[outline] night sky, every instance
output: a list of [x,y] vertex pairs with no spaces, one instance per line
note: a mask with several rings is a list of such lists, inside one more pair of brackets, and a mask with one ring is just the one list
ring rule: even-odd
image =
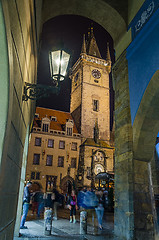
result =
[[[38,75],[37,82],[41,84],[48,84],[50,75],[48,54],[50,50],[55,50],[59,47],[61,47],[65,50],[71,54],[71,57],[68,69],[71,68],[76,61],[79,57],[81,52],[81,48],[83,40],[83,34],[86,34],[86,39],[89,28],[93,25],[94,33],[99,50],[101,54],[102,58],[106,59],[107,42],[109,42],[110,49],[112,62],[114,62],[114,57],[113,42],[111,36],[98,24],[87,18],[71,15],[63,15],[65,16],[60,16],[52,19],[45,23],[43,29],[41,39],[41,49],[39,57],[38,66]],[[50,97],[46,98],[42,98],[37,101],[37,106],[49,108],[69,112],[71,83],[71,81],[67,75],[66,79],[62,84],[60,93],[58,96],[54,94],[50,95]],[[111,109],[113,109],[113,98],[112,83],[110,80],[111,98]]]

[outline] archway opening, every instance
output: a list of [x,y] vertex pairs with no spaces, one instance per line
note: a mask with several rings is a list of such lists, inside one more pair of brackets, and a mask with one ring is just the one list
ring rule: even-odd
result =
[[[46,186],[50,183],[49,192],[51,188],[55,188],[61,194],[65,194],[70,195],[72,189],[85,188],[89,191],[92,186],[94,187],[93,182],[95,178],[96,170],[94,170],[98,160],[105,171],[113,171],[113,165],[109,159],[113,159],[113,145],[109,139],[107,142],[102,140],[100,135],[98,142],[98,134],[92,138],[93,142],[91,146],[93,152],[96,149],[104,149],[104,154],[97,153],[97,156],[93,156],[91,151],[84,159],[88,158],[95,162],[92,164],[82,164],[82,150],[77,158],[70,152],[77,151],[75,141],[64,144],[58,134],[64,135],[65,129],[64,122],[60,132],[57,128],[56,131],[52,132],[51,127],[52,122],[58,123],[58,116],[52,115],[51,116],[50,109],[58,110],[66,112],[70,112],[70,101],[71,81],[68,77],[61,87],[61,92],[59,96],[52,95],[47,99],[40,99],[37,103],[38,108],[47,108],[47,113],[41,118],[41,112],[36,112],[32,135],[35,131],[37,135],[33,139],[31,146],[35,146],[35,152],[31,151],[31,155],[28,155],[27,180],[35,181],[41,183],[43,193],[48,190]],[[72,53],[73,57],[70,66],[74,64],[80,56],[83,38],[83,34],[88,34],[93,26],[94,35],[101,54],[101,59],[107,60],[108,52],[108,47],[110,52],[110,60],[113,64],[115,59],[113,45],[113,41],[110,35],[98,24],[89,19],[83,17],[71,15],[66,15],[62,16],[59,16],[50,20],[44,24],[42,35],[42,42],[38,68],[38,82],[43,84],[47,81],[49,74],[48,51],[51,49],[56,48],[61,40],[64,42],[64,48],[67,48]],[[108,136],[113,135],[113,106],[114,104],[113,99],[114,97],[113,92],[111,74],[107,81],[108,81],[106,89],[110,90],[110,96],[108,93],[107,106],[110,111],[110,117],[107,121],[109,131]],[[41,121],[45,116],[50,124],[48,127],[49,131],[49,140],[43,137],[45,133],[42,129],[42,123]],[[113,227],[113,208],[108,214],[104,215],[104,220],[110,223],[111,231]],[[52,133],[59,137],[59,145],[55,151],[56,143],[55,139],[52,139],[51,133]],[[71,181],[68,177],[66,183],[61,184],[65,176],[70,176],[74,179]],[[69,216],[69,212],[67,208],[63,209],[65,215]],[[59,168],[57,173],[53,168],[55,163]],[[95,131],[93,125],[92,130],[93,134],[98,132],[97,127]],[[90,142],[89,139],[85,144],[89,147]],[[63,153],[59,154],[59,149],[63,149]],[[75,138],[76,139],[80,133],[77,132]],[[96,78],[93,83],[98,84]],[[53,149],[55,156],[50,152]],[[81,183],[85,177],[85,183]],[[28,220],[33,220],[33,218],[30,219],[28,214]],[[80,158],[81,165],[78,164]],[[66,166],[66,171],[62,169]],[[102,191],[106,190],[103,186]],[[94,108],[95,115],[97,111]],[[92,174],[87,176],[88,172]],[[97,97],[94,93],[93,97]],[[70,119],[66,119],[71,123]],[[42,135],[40,135],[40,131],[42,131]],[[77,147],[81,147],[79,143]],[[79,181],[82,185],[78,185]],[[97,188],[92,190],[98,190],[98,186]],[[108,217],[109,213],[112,217]],[[103,75],[106,74],[103,70]],[[95,65],[98,62],[94,62]]]

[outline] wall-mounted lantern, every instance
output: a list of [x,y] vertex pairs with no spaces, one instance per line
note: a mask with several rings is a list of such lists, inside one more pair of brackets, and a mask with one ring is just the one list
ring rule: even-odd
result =
[[52,93],[57,94],[59,94],[60,90],[61,83],[65,78],[67,71],[70,55],[63,50],[59,50],[55,51],[50,51],[49,54],[50,75],[50,85],[34,84],[30,84],[32,83],[25,82],[24,91],[22,99],[23,101],[27,101],[28,99],[35,100],[36,100],[42,97],[48,97],[48,95]]

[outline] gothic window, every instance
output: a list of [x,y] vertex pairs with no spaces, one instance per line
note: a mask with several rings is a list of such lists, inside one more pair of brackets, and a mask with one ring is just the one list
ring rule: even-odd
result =
[[34,154],[33,163],[33,165],[39,165],[40,163],[40,154]]
[[64,167],[64,156],[59,156],[58,159],[58,167]]
[[52,139],[48,139],[48,148],[53,148],[54,146],[54,140]]
[[65,149],[65,141],[61,141],[60,139],[59,144],[59,149]]
[[76,166],[77,158],[72,158],[71,161],[71,168],[76,168]]
[[99,111],[99,101],[97,100],[93,100],[93,111]]
[[37,137],[35,137],[35,146],[41,146],[41,138]]
[[76,151],[77,151],[77,143],[76,142],[72,142],[71,150]]
[[46,160],[46,166],[52,166],[52,164],[53,156],[51,155],[47,155]]

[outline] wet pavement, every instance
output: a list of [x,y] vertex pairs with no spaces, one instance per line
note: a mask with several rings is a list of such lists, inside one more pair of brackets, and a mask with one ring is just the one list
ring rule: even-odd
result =
[[76,223],[70,223],[69,220],[69,210],[67,209],[60,209],[58,212],[58,220],[53,220],[52,223],[52,229],[51,236],[45,236],[44,233],[44,222],[43,218],[39,219],[34,219],[36,218],[35,216],[31,216],[30,213],[25,224],[28,228],[29,229],[21,229],[20,232],[20,237],[14,237],[14,240],[32,240],[30,239],[37,240],[52,239],[58,240],[67,239],[74,240],[72,239],[98,240],[96,239],[103,240],[113,240],[113,225],[114,225],[113,221],[114,217],[113,218],[113,213],[105,213],[103,219],[103,229],[101,230],[96,226],[95,228],[91,222],[90,217],[88,220],[87,230],[87,234],[83,236],[84,235],[80,235],[80,223],[79,218],[80,214],[79,210],[76,217],[77,221]]

